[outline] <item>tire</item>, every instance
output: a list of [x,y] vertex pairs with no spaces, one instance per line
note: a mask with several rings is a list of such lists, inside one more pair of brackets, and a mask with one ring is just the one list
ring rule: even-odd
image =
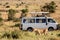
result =
[[26,29],[28,30],[26,31],[28,31],[32,32],[33,30],[34,29],[30,27]]
[[49,31],[53,31],[55,29],[53,27],[49,27],[48,30]]

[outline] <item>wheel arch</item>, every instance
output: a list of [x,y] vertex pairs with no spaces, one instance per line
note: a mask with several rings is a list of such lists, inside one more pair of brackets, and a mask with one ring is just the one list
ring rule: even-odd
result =
[[32,29],[34,28],[32,27],[28,27],[27,29],[31,28]]
[[51,27],[54,31],[54,27],[50,26],[49,28],[48,26],[48,31]]

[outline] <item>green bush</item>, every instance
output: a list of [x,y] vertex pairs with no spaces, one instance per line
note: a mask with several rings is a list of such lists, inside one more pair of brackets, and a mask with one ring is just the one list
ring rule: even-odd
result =
[[5,5],[6,3],[6,5],[10,3],[6,2]]
[[2,38],[7,38],[5,37],[10,38],[11,38],[11,35],[7,32],[5,32],[2,36]]
[[19,4],[16,4],[16,8],[20,7],[19,6]]
[[0,5],[2,5],[1,2]]
[[16,10],[10,9],[7,11],[9,12],[8,15],[8,21],[15,19],[14,18],[14,16],[16,12]]
[[11,34],[12,38],[14,39],[18,39],[19,38],[19,34],[15,31],[14,30]]
[[50,38],[47,40],[57,40],[57,38]]
[[23,2],[21,2],[21,4],[26,4]]
[[53,33],[50,34],[53,35]]
[[6,6],[6,8],[10,8],[10,6]]
[[22,9],[21,11],[22,13],[20,18],[25,17],[27,12],[28,12],[28,9]]
[[20,22],[20,18],[15,18],[14,17],[13,22]]
[[20,26],[20,24],[16,24],[13,26],[18,27]]
[[54,13],[56,9],[57,6],[55,2],[53,0],[51,3],[47,3],[42,7],[41,11],[47,11],[51,13]]
[[57,34],[58,37],[60,37],[60,34]]
[[60,24],[57,25],[57,30],[60,30]]
[[4,25],[2,24],[4,23],[0,23],[0,26]]
[[0,17],[0,22],[3,21],[2,17],[1,19]]
[[12,25],[9,27],[20,27],[20,26],[19,22],[18,24]]
[[28,9],[22,9],[21,12],[24,13],[28,12]]
[[19,34],[18,31],[12,31],[11,33],[9,32],[2,33],[4,34],[0,37],[2,38],[6,38],[10,39],[8,38],[18,39],[19,38]]

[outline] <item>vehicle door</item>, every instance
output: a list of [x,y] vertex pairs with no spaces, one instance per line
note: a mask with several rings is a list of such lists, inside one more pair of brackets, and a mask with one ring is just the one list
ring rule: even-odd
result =
[[36,27],[37,28],[46,28],[47,24],[46,26],[46,19],[36,19],[36,25],[35,23]]

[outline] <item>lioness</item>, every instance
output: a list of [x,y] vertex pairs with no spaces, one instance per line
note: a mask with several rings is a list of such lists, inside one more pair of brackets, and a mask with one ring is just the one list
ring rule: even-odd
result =
[[34,29],[34,31],[36,34],[37,36],[37,34],[41,35],[42,34],[46,35],[48,31],[48,29]]

